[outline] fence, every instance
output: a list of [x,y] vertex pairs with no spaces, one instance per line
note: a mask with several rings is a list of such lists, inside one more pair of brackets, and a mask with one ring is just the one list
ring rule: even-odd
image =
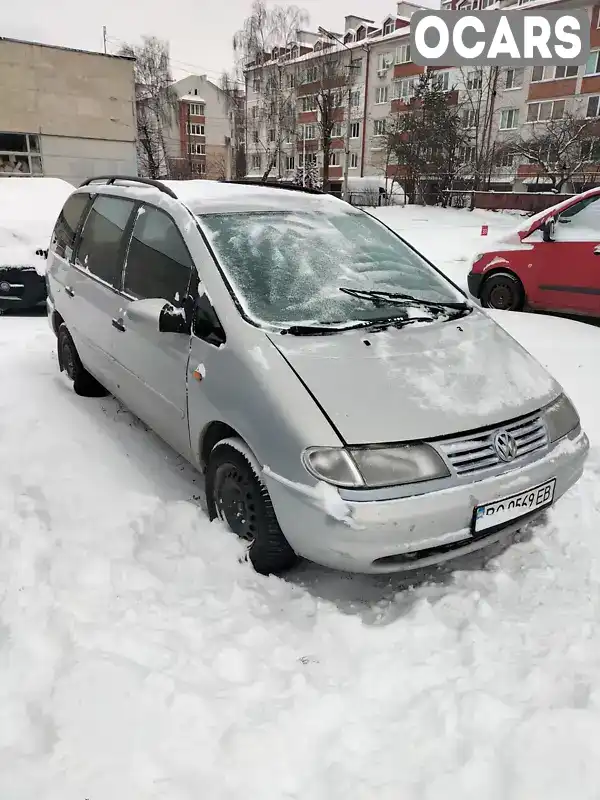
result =
[[397,203],[402,202],[398,196],[390,195],[386,193],[380,193],[377,191],[367,191],[350,192],[349,201],[353,206],[370,207],[389,206]]
[[546,209],[574,195],[571,194],[561,194],[549,192],[545,193],[539,192],[506,192],[459,190],[450,190],[445,193],[448,206],[458,208],[474,208],[490,210],[515,210],[533,214]]

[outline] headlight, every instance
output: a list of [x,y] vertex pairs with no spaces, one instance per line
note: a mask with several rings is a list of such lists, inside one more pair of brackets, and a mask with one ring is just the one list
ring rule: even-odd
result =
[[547,428],[549,440],[552,443],[564,437],[580,425],[580,418],[575,408],[569,399],[563,394],[552,404],[545,409],[544,414],[544,418]]
[[391,447],[375,447],[357,448],[348,450],[341,448],[311,448],[304,453],[303,459],[306,467],[317,478],[337,486],[350,488],[367,487],[373,488],[412,483],[446,477],[450,474],[440,455],[430,446],[423,444]]

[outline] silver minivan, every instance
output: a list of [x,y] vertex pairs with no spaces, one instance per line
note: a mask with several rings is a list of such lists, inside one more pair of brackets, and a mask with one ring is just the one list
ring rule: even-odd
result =
[[372,216],[326,194],[309,190],[196,180],[177,182],[109,177],[92,179],[69,196],[56,225],[48,257],[48,313],[58,340],[59,363],[80,395],[112,393],[204,474],[208,512],[245,540],[253,567],[262,573],[281,572],[302,556],[325,565],[357,572],[391,572],[434,564],[496,542],[545,511],[581,476],[589,445],[575,408],[556,382],[533,357],[405,241]]

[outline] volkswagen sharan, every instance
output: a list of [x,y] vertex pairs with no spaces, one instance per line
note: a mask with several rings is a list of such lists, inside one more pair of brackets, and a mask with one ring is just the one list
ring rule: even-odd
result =
[[58,338],[58,362],[80,396],[111,393],[204,474],[208,514],[247,541],[248,555],[257,572],[276,573],[287,569],[299,555],[328,566],[354,572],[390,572],[431,565],[496,543],[552,506],[581,476],[589,444],[575,408],[560,386],[533,357],[402,238],[372,216],[318,190],[200,180],[163,182],[112,176],[87,180],[65,203],[52,237],[47,269],[49,321]]

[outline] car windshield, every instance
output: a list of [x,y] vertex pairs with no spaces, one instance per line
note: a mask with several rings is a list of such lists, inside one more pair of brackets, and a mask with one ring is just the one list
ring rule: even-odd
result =
[[295,210],[208,214],[199,215],[202,226],[235,293],[247,314],[256,321],[274,325],[297,323],[337,324],[351,321],[384,319],[398,313],[398,305],[379,300],[375,303],[367,297],[358,297],[340,290],[345,287],[360,290],[407,294],[431,302],[451,302],[464,299],[416,253],[399,238],[368,214],[356,211],[337,213]]

